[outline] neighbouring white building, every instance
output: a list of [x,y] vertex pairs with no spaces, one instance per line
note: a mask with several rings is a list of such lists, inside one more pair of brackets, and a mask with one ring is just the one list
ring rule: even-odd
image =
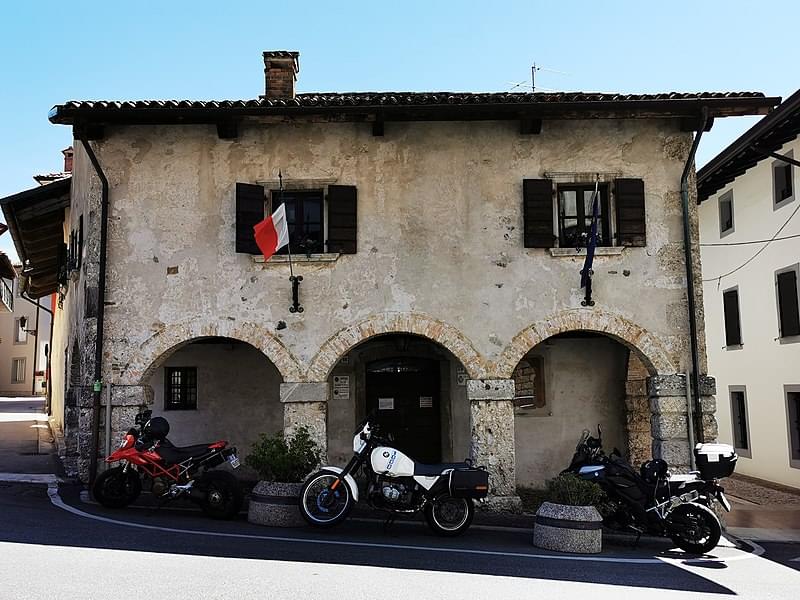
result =
[[740,456],[736,472],[800,489],[800,329],[798,283],[800,276],[800,180],[797,160],[800,156],[800,94],[799,90],[702,168],[697,175],[708,363],[717,380],[717,415],[720,441],[733,443]]

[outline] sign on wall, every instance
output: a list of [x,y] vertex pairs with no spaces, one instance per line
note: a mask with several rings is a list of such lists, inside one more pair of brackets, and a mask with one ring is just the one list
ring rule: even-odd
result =
[[419,399],[419,408],[432,408],[433,406],[433,397],[429,396],[420,396]]
[[336,400],[350,400],[350,389],[349,376],[339,376],[334,376],[333,381],[333,395]]
[[378,410],[394,410],[394,398],[378,398]]

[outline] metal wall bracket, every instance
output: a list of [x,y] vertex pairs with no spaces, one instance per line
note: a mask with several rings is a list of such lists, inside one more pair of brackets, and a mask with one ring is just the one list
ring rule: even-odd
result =
[[304,312],[304,308],[301,305],[299,299],[299,286],[303,279],[303,276],[290,276],[289,280],[292,284],[292,295],[293,305],[289,309],[290,313],[300,313]]
[[[590,306],[590,307],[596,305],[592,297],[592,276],[594,273],[594,271],[590,269],[586,279],[585,293],[585,297],[581,304],[583,307]],[[581,275],[583,275],[583,270],[580,271]]]

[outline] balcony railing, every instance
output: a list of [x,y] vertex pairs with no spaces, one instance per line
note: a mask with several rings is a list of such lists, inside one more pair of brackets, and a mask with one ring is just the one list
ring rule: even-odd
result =
[[13,308],[14,300],[13,293],[11,288],[5,280],[0,280],[1,285],[0,286],[0,312],[6,311],[13,312]]

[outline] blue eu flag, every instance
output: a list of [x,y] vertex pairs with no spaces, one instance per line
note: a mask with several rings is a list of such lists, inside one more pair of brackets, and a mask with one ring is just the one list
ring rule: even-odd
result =
[[598,233],[599,201],[599,182],[596,183],[592,201],[592,215],[590,233],[587,242],[586,249],[587,247],[586,257],[581,275],[581,288],[587,287],[587,284],[591,285],[591,278],[592,268],[595,251],[597,244]]

